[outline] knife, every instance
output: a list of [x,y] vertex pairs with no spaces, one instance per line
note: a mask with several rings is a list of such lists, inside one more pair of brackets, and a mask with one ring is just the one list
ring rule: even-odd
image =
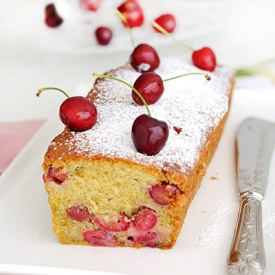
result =
[[237,177],[239,189],[240,206],[237,223],[227,263],[228,273],[232,275],[239,274],[247,274],[251,275],[258,274],[263,274],[265,266],[265,256],[263,240],[262,225],[262,202],[267,184],[269,167],[275,143],[275,124],[267,121],[251,117],[244,120],[240,125],[237,131],[236,142]]

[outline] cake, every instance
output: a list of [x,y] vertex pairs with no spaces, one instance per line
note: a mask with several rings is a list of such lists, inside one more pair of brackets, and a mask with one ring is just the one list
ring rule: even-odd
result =
[[[79,133],[66,128],[51,142],[45,155],[43,166],[43,176],[53,219],[53,230],[61,243],[101,246],[154,247],[168,249],[173,247],[179,234],[189,206],[206,172],[207,167],[214,153],[222,132],[230,107],[230,103],[234,81],[234,72],[230,69],[219,66],[210,74],[211,82],[200,75],[194,75],[164,82],[165,89],[161,99],[150,107],[153,116],[167,122],[169,129],[169,136],[166,144],[158,154],[150,156],[137,152],[131,139],[131,126],[136,117],[146,112],[145,107],[134,103],[131,96],[131,89],[123,84],[111,79],[97,78],[92,89],[86,97],[96,105],[98,113],[98,122],[90,129]],[[185,73],[199,71],[199,69],[185,61],[173,58],[162,59],[159,69],[154,71],[165,79]],[[141,74],[126,65],[107,72],[132,84]]]

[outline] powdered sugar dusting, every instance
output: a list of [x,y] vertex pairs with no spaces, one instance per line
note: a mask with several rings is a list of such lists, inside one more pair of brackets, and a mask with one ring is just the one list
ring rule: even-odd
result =
[[144,72],[149,71],[150,67],[150,64],[145,63],[141,63],[138,67],[138,71],[142,72],[143,71]]
[[[225,68],[217,68],[214,73],[211,73],[211,80],[207,81],[203,76],[199,75],[188,76],[165,82],[165,90],[162,97],[157,103],[149,106],[153,117],[167,122],[169,126],[169,137],[167,142],[163,149],[156,156],[147,156],[137,152],[136,151],[131,138],[131,130],[133,122],[136,117],[146,112],[145,107],[136,105],[133,101],[131,95],[131,89],[123,84],[114,80],[107,79],[96,84],[96,87],[100,92],[95,101],[98,112],[98,121],[92,129],[84,132],[73,133],[74,139],[74,146],[77,145],[76,152],[79,154],[86,152],[89,156],[100,155],[111,157],[127,159],[142,164],[153,164],[161,169],[167,166],[167,162],[171,167],[175,166],[180,167],[181,173],[188,173],[192,168],[198,159],[200,151],[205,144],[208,135],[213,128],[215,128],[228,109],[228,91],[233,72]],[[160,68],[155,71],[164,79],[176,76],[188,72],[199,71],[197,68],[180,60],[171,58],[162,60]],[[129,69],[123,68],[112,73],[116,76],[132,84],[141,73]],[[178,134],[172,127],[177,127],[183,130]],[[70,143],[72,141],[68,140],[66,142]]]

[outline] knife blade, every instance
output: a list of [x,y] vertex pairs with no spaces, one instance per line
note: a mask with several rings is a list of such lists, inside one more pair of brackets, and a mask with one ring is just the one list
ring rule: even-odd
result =
[[261,119],[251,117],[244,120],[240,125],[237,131],[236,140],[236,150],[237,176],[239,191],[240,205],[238,217],[230,252],[227,261],[228,272],[232,275],[239,274],[263,274],[265,267],[265,256],[263,240],[262,225],[262,204],[268,180],[269,168],[272,155],[274,150],[275,140],[275,124]]

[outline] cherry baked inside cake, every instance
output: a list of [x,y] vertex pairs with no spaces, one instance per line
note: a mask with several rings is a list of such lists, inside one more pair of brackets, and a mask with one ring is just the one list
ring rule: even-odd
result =
[[[77,132],[67,128],[52,141],[46,153],[43,165],[45,186],[53,217],[53,229],[61,243],[103,246],[156,247],[164,249],[171,248],[176,242],[189,206],[199,186],[220,138],[230,106],[230,102],[234,79],[233,70],[218,66],[211,74],[211,82],[199,75],[193,75],[164,82],[164,91],[159,100],[150,106],[152,115],[167,123],[169,134],[165,146],[156,154],[146,154],[138,152],[132,140],[131,132],[133,121],[139,116],[146,113],[145,106],[134,103],[131,89],[123,84],[113,79],[101,78],[96,79],[94,86],[87,96],[97,107],[97,122],[91,129]],[[168,58],[162,60],[159,68],[154,71],[164,80],[185,73],[197,72],[198,68],[180,59]],[[121,79],[133,85],[140,73],[126,65],[108,72],[107,74]]]

